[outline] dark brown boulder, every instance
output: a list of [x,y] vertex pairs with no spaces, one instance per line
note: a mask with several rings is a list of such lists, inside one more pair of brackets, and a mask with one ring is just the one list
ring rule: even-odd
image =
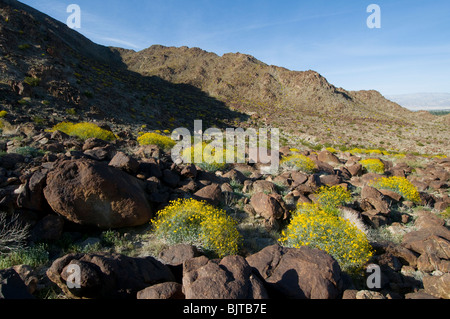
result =
[[61,161],[47,176],[47,185],[44,189],[44,195],[53,210],[70,221],[83,225],[94,226],[103,229],[137,226],[149,222],[154,215],[146,196],[144,183],[120,170],[89,159]]
[[202,188],[195,193],[194,193],[193,197],[198,200],[205,201],[212,205],[218,205],[223,199],[223,197],[221,189],[219,184],[213,184],[209,185]]
[[255,212],[267,220],[277,219],[281,219],[285,215],[285,211],[282,206],[274,196],[271,196],[261,192],[253,195],[251,199],[250,204],[253,208]]
[[182,285],[176,282],[166,282],[159,284],[155,285],[145,288],[147,289],[142,290],[137,293],[137,299],[144,300],[161,300],[182,299],[186,299],[182,291]]
[[[135,298],[138,291],[140,291],[152,285],[161,283],[174,281],[174,277],[169,268],[152,257],[136,258],[115,254],[110,255],[102,254],[69,254],[54,261],[50,268],[47,271],[47,275],[50,280],[55,283],[69,296],[76,298]],[[80,273],[80,288],[68,288],[67,281],[69,279],[68,265],[75,265],[79,267]]]
[[267,299],[267,294],[262,282],[252,271],[252,269],[244,258],[240,256],[228,256],[219,261],[217,260],[209,260],[203,256],[185,261],[183,268],[183,289],[186,299]]
[[277,245],[273,245],[263,249],[259,252],[246,258],[250,266],[257,270],[260,275],[266,282],[275,297],[299,299],[334,299],[339,297],[342,292],[342,287],[341,270],[336,260],[326,253],[320,250],[307,247],[295,248],[287,248]]
[[129,173],[134,174],[138,171],[139,167],[139,162],[135,159],[133,157],[129,156],[122,152],[117,152],[116,154],[111,160],[109,164],[110,166],[118,168],[123,170]]

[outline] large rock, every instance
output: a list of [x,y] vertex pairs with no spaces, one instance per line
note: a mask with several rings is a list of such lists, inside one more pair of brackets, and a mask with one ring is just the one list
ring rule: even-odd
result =
[[435,227],[430,227],[405,234],[403,238],[402,245],[407,248],[419,254],[431,253],[436,255],[439,259],[450,259],[450,231],[446,227],[442,226],[433,226]]
[[10,268],[8,269],[0,270],[0,299],[10,299],[14,300],[23,299],[32,299],[34,298],[28,291],[27,287],[17,272],[14,269]]
[[174,282],[167,282],[155,285],[146,288],[146,289],[142,290],[137,293],[137,299],[152,300],[157,300],[162,299],[160,300],[179,299],[184,299],[184,295],[182,291],[182,285],[178,283]]
[[320,250],[307,247],[302,247],[298,249],[282,247],[278,245],[273,245],[263,249],[259,252],[246,258],[250,266],[256,269],[265,281],[275,297],[299,299],[331,299],[338,298],[342,292],[342,288],[343,282],[341,278],[341,270],[336,260],[326,253]]
[[146,197],[143,183],[137,179],[116,168],[89,159],[63,160],[47,175],[47,185],[44,189],[44,195],[53,210],[70,221],[78,224],[98,227],[104,229],[136,226],[148,223],[153,216],[152,209]]
[[202,188],[193,195],[194,198],[201,201],[205,201],[212,205],[218,205],[222,202],[223,198],[222,192],[219,184],[214,183],[214,184],[209,185]]
[[[55,283],[69,296],[76,298],[135,298],[138,291],[140,291],[150,286],[165,282],[174,282],[174,277],[169,268],[152,257],[136,258],[115,254],[110,255],[102,254],[69,254],[54,261],[52,265],[47,271],[48,278]],[[80,272],[80,288],[68,288],[67,281],[69,278],[69,265],[75,265],[79,266]]]
[[253,272],[246,260],[240,256],[227,256],[220,261],[214,260],[209,260],[203,256],[184,261],[183,270],[183,289],[186,299],[267,299],[267,294],[262,282]]
[[285,215],[285,211],[282,206],[277,199],[273,196],[260,192],[253,195],[251,199],[250,203],[253,208],[255,212],[267,220],[272,220],[281,219]]
[[450,299],[450,273],[446,273],[440,276],[425,276],[423,279],[423,283],[425,292],[433,296],[444,299]]

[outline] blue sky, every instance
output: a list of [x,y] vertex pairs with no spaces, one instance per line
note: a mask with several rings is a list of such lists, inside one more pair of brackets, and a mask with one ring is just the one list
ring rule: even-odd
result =
[[[316,70],[334,85],[349,90],[375,89],[386,95],[425,92],[450,92],[450,1],[446,0],[326,0],[240,0],[146,0],[110,1],[90,0],[21,0],[25,3],[65,23],[68,16],[66,9],[69,4],[78,4],[81,9],[81,27],[78,31],[96,43],[133,49],[139,51],[154,44],[196,47],[221,55],[230,52],[247,53],[266,63],[280,66],[293,70]],[[369,29],[365,23],[370,14],[365,11],[370,3],[378,4],[381,9],[381,29]]]

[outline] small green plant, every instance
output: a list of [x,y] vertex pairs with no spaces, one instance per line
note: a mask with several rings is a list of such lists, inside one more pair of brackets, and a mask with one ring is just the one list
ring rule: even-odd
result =
[[84,140],[91,138],[96,138],[101,139],[105,141],[112,141],[116,139],[114,133],[108,130],[103,129],[93,123],[84,122],[75,124],[70,122],[63,122],[56,125],[49,131],[53,132],[58,130],[71,136],[76,136]]
[[307,204],[300,204],[286,229],[282,231],[282,235],[279,241],[283,246],[297,248],[304,246],[309,246],[320,249],[330,254],[336,259],[343,270],[351,272],[359,270],[373,255],[372,249],[365,234],[349,221],[338,216],[332,215],[326,212],[317,205]]
[[8,112],[4,110],[0,111],[0,118],[3,118],[7,116],[8,114]]
[[365,169],[369,172],[380,174],[384,174],[385,170],[385,166],[383,162],[379,159],[375,158],[376,159],[369,159],[361,160],[360,163]]
[[74,115],[73,116],[77,115],[77,112],[75,108],[69,108],[71,109],[67,109],[66,113],[70,115]]
[[280,162],[281,166],[286,168],[288,169],[301,171],[309,174],[314,172],[316,169],[316,165],[313,160],[303,155],[299,154],[294,154],[283,158]]
[[20,265],[24,264],[28,265],[32,267],[39,267],[44,265],[48,263],[49,259],[49,254],[47,248],[45,244],[40,244],[38,245],[20,249],[7,254],[0,254],[0,269],[4,269],[12,267],[16,265]]
[[378,189],[384,189],[391,190],[401,195],[405,199],[413,202],[417,204],[421,202],[420,194],[414,185],[407,179],[402,177],[393,176],[391,177],[384,177],[370,182],[369,185]]
[[221,258],[228,255],[234,255],[238,253],[242,242],[242,238],[236,227],[237,225],[236,221],[227,215],[225,211],[214,207],[206,203],[192,199],[180,199],[170,203],[170,205],[157,213],[157,218],[152,222],[156,237],[165,240],[170,244],[185,243],[195,245],[201,248],[206,252],[212,255]]
[[39,85],[41,81],[41,79],[40,78],[32,77],[25,77],[24,83],[25,83],[33,87],[35,87],[39,86]]
[[30,48],[31,47],[30,44],[22,44],[17,47],[21,50],[26,50]]
[[37,157],[42,156],[46,153],[45,152],[39,149],[34,148],[29,146],[24,146],[26,147],[20,147],[16,149],[15,149],[14,153],[19,154],[26,157]]

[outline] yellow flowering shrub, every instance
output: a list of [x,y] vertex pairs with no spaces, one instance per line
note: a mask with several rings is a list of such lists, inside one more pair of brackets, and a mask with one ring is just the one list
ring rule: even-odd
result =
[[180,199],[170,203],[170,205],[157,213],[157,218],[152,221],[156,236],[165,240],[170,244],[186,243],[197,246],[209,253],[220,258],[229,255],[234,255],[238,253],[242,240],[242,238],[236,227],[236,221],[226,214],[224,210],[218,209],[204,202],[191,199]]
[[285,157],[284,156],[280,162],[280,164],[284,167],[291,169],[301,171],[307,173],[313,173],[316,169],[316,165],[313,160],[303,155],[299,154],[295,154]]
[[[182,156],[185,162],[195,163],[196,164],[203,169],[209,171],[213,171],[224,170],[227,166],[227,151],[224,147],[222,154],[216,154],[216,150],[209,144],[203,141],[201,148],[194,145],[190,148],[183,150]],[[199,163],[195,160],[200,157],[202,161]],[[236,161],[236,151],[233,155]],[[197,155],[200,153],[201,151],[201,155]]]
[[303,246],[309,246],[325,251],[335,258],[343,270],[348,271],[358,271],[373,255],[372,248],[365,234],[349,221],[338,216],[332,215],[326,212],[317,205],[307,204],[304,203],[299,205],[289,224],[286,229],[282,231],[281,237],[279,240],[280,244],[287,247],[299,248]]
[[350,202],[352,199],[351,193],[343,188],[342,186],[337,185],[332,187],[324,186],[320,187],[316,194],[316,201],[319,206],[325,211],[337,215],[338,213],[338,207],[345,204]]
[[175,146],[176,142],[169,137],[160,134],[154,133],[147,133],[140,135],[137,139],[138,143],[141,145],[156,145],[160,147],[161,149],[165,150],[169,150]]
[[391,176],[393,177],[384,177],[370,182],[369,185],[378,189],[385,189],[393,191],[401,195],[405,199],[413,202],[417,204],[421,202],[420,194],[414,185],[407,179],[403,177]]
[[376,159],[369,159],[361,160],[360,163],[368,172],[376,173],[380,174],[384,174],[385,170],[385,166],[383,162],[379,159],[375,158]]
[[75,124],[70,122],[63,122],[56,125],[49,131],[53,132],[58,130],[71,136],[76,136],[84,140],[91,138],[96,138],[101,139],[105,141],[111,141],[117,139],[113,132],[101,128],[93,123],[84,122]]

